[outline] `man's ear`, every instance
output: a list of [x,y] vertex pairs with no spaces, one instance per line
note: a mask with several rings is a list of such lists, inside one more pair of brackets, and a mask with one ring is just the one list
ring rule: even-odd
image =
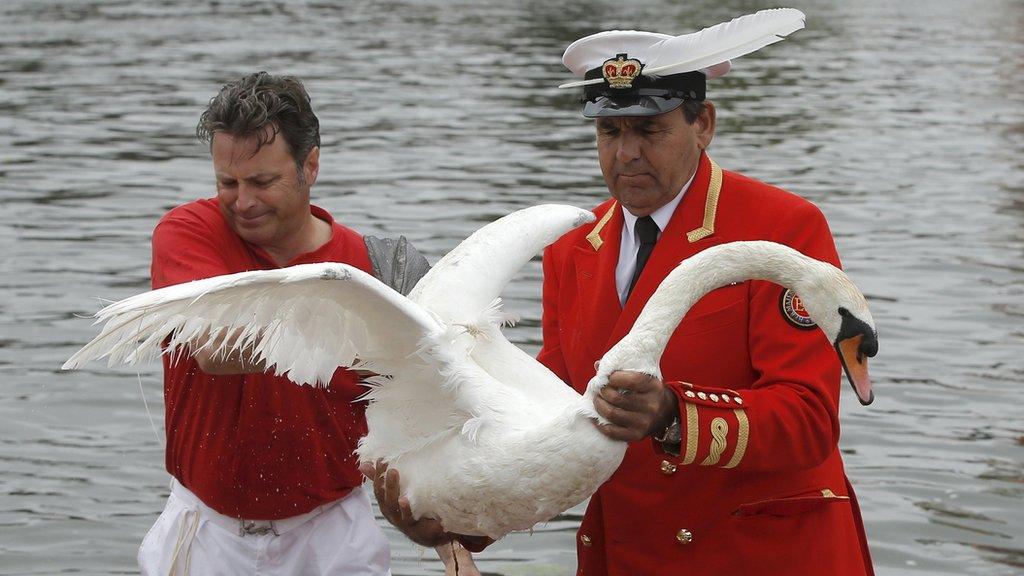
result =
[[702,150],[707,149],[714,137],[716,125],[716,110],[712,101],[706,100],[702,109],[701,113],[696,120],[695,123],[698,147]]
[[305,179],[307,185],[311,187],[316,181],[319,169],[319,146],[314,146],[307,155],[302,167]]

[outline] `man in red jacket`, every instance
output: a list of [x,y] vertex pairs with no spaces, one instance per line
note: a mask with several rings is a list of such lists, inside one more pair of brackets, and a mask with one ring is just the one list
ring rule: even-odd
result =
[[[838,449],[841,364],[834,349],[806,313],[797,294],[765,281],[747,281],[716,290],[695,304],[672,336],[660,363],[664,381],[638,373],[616,372],[595,403],[598,411],[612,423],[602,429],[608,437],[631,442],[622,465],[591,500],[577,537],[578,574],[626,576],[656,574],[865,575],[873,571],[859,510]],[[657,33],[615,31],[584,38],[570,46],[562,60],[577,75],[595,81],[585,86],[583,114],[595,120],[600,164],[611,198],[596,208],[597,223],[574,230],[549,247],[544,256],[543,346],[538,359],[582,394],[595,371],[595,361],[628,332],[642,308],[665,276],[685,259],[709,247],[736,240],[771,240],[840,266],[828,225],[816,206],[788,192],[720,168],[706,152],[715,133],[716,107],[705,99],[705,80],[728,72],[729,61],[691,72],[652,77],[640,73],[669,37]]]

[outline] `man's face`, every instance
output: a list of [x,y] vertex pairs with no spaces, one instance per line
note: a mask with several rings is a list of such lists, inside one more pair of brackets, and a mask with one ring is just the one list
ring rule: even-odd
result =
[[710,142],[714,132],[714,107],[708,102],[705,106],[705,111],[693,124],[687,123],[681,109],[654,116],[611,118],[597,118],[596,123],[598,154],[603,175],[610,194],[635,216],[649,215],[672,200],[695,171],[701,152]]
[[211,147],[220,211],[235,233],[248,243],[267,248],[271,248],[285,244],[296,235],[309,220],[309,189],[315,180],[318,167],[318,148],[314,148],[309,154],[303,167],[306,178],[305,184],[300,184],[296,164],[284,139],[280,135],[254,153],[257,142],[255,137],[239,138],[219,132],[214,135]]

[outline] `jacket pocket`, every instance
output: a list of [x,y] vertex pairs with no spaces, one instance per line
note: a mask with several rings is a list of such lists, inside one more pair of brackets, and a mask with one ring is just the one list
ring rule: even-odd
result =
[[806,513],[839,503],[849,503],[849,497],[838,495],[828,488],[822,488],[817,490],[807,491],[796,495],[769,499],[743,504],[733,511],[732,515],[736,517],[776,516],[780,517],[793,516]]

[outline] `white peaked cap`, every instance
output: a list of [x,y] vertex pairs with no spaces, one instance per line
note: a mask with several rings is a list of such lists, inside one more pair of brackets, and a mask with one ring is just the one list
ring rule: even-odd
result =
[[[639,60],[643,66],[640,75],[651,79],[701,70],[708,79],[725,75],[731,68],[730,60],[779,41],[804,27],[805,16],[799,9],[779,8],[759,11],[695,32],[678,36],[631,30],[616,30],[597,33],[580,39],[572,43],[563,54],[563,63],[575,76],[580,77],[620,54],[626,54],[627,58]],[[563,83],[562,88],[599,83],[604,79],[596,78],[587,81]]]
[[[582,78],[588,70],[601,66],[603,62],[619,54],[624,53],[643,62],[647,62],[655,54],[665,41],[676,37],[659,33],[631,30],[612,30],[589,35],[574,42],[564,51],[562,62],[574,75]],[[732,68],[729,59],[725,61],[699,70],[708,78],[715,78],[725,74]]]

